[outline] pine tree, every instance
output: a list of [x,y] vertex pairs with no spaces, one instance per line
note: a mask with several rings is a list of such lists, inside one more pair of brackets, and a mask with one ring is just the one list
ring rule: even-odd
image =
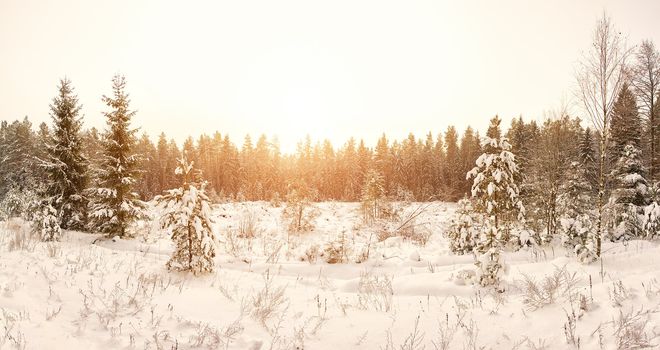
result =
[[205,193],[206,182],[200,183],[194,180],[193,165],[184,158],[179,159],[179,164],[175,172],[181,179],[181,184],[179,188],[169,190],[163,195],[156,198],[158,205],[164,209],[160,222],[162,228],[170,229],[172,239],[175,244],[175,251],[166,266],[169,270],[190,271],[195,274],[214,271],[214,258],[216,254],[216,239],[212,228],[211,211],[209,203],[209,199]]
[[123,238],[130,235],[129,229],[135,221],[145,216],[145,204],[139,200],[139,195],[133,191],[136,181],[140,174],[138,167],[140,156],[134,153],[137,129],[130,129],[130,121],[136,112],[129,109],[129,100],[125,90],[126,81],[123,76],[116,75],[113,79],[113,96],[103,96],[103,102],[112,110],[104,113],[107,119],[108,128],[104,136],[104,152],[101,167],[99,171],[99,187],[90,191],[94,198],[90,206],[91,228],[110,235],[117,235]]
[[87,201],[84,194],[87,184],[87,177],[88,161],[84,154],[85,147],[81,132],[82,120],[79,115],[81,107],[78,103],[78,99],[69,80],[65,78],[61,80],[58,88],[59,94],[54,98],[50,108],[53,121],[53,131],[51,139],[46,143],[47,156],[42,163],[47,173],[49,182],[48,189],[49,202],[60,215],[60,226],[65,229],[81,229],[85,226],[87,218]]
[[[524,208],[519,197],[519,190],[517,182],[518,172],[515,156],[510,151],[511,146],[506,138],[495,139],[486,136],[482,143],[482,148],[486,151],[476,160],[476,165],[466,176],[473,179],[472,196],[475,200],[475,209],[484,216],[485,226],[481,233],[475,248],[475,264],[477,268],[477,278],[482,286],[491,285],[498,286],[500,277],[505,268],[504,264],[500,261],[501,249],[510,241],[510,226],[513,221],[522,219],[524,214]],[[491,122],[489,134],[497,137],[496,131],[500,121],[495,117]]]

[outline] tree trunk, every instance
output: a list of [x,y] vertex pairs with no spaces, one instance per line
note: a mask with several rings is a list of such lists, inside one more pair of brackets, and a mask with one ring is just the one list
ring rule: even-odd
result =
[[192,266],[193,256],[192,244],[193,242],[191,230],[191,226],[189,223],[187,232],[188,234],[187,236],[188,240],[188,269],[191,270],[194,268]]
[[605,157],[606,159],[605,150],[605,146],[604,135],[601,135],[600,146],[600,164],[599,179],[598,208],[597,230],[594,238],[596,245],[596,255],[599,259],[601,255],[602,228],[603,206],[604,195],[605,189]]
[[654,98],[651,94],[650,113],[650,125],[651,147],[651,160],[649,168],[649,178],[651,181],[655,181],[654,173],[654,169],[656,160],[655,149],[655,127],[656,129],[655,121]]

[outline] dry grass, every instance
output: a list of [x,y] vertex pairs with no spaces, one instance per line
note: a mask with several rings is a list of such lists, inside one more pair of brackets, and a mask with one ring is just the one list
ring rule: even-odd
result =
[[613,322],[615,342],[617,349],[622,350],[650,348],[658,346],[652,342],[658,337],[657,333],[649,334],[648,328],[649,324],[649,317],[652,312],[648,310],[641,309],[637,311],[631,310],[627,312],[619,311],[619,315]]
[[249,315],[255,320],[259,322],[263,327],[269,330],[275,330],[268,323],[279,316],[283,315],[288,307],[289,301],[286,295],[286,286],[274,286],[274,280],[275,276],[271,274],[269,269],[263,274],[263,280],[264,284],[261,290],[243,300],[241,304],[242,313]]
[[393,306],[393,295],[392,278],[386,275],[374,275],[368,271],[361,273],[361,274],[358,284],[358,308],[364,310],[372,310],[388,312],[392,310]]
[[250,210],[244,212],[241,216],[239,220],[238,229],[238,237],[243,238],[255,238],[263,233],[263,229],[259,226],[258,219],[254,212]]
[[571,300],[576,294],[576,288],[579,281],[575,272],[571,273],[564,267],[556,267],[552,274],[544,276],[539,282],[532,276],[523,273],[523,279],[518,284],[523,293],[523,302],[529,310],[535,310],[554,303],[559,299]]
[[4,232],[0,236],[9,251],[24,251],[33,252],[39,241],[38,237],[35,236],[29,226],[22,219],[12,218],[4,224]]

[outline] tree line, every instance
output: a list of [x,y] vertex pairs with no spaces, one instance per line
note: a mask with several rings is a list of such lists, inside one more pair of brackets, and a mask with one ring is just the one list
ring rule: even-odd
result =
[[[469,127],[460,135],[452,125],[443,133],[419,138],[412,134],[402,140],[390,140],[384,134],[372,148],[353,137],[337,149],[327,140],[314,142],[308,137],[299,143],[295,153],[281,153],[277,140],[262,135],[254,142],[250,135],[245,136],[239,148],[227,134],[217,133],[188,138],[180,146],[162,132],[155,143],[130,125],[135,113],[131,108],[124,77],[116,76],[113,80],[112,95],[101,97],[107,106],[105,130],[83,129],[81,108],[71,82],[63,78],[50,106],[52,123],[33,128],[28,119],[0,123],[0,208],[4,217],[27,213],[34,198],[44,198],[58,213],[63,228],[91,227],[101,231],[124,230],[124,219],[134,217],[145,206],[142,202],[179,185],[175,172],[178,158],[185,157],[208,183],[207,190],[211,200],[279,200],[294,190],[312,200],[361,200],[366,185],[375,177],[382,179],[383,195],[394,200],[439,200],[454,201],[472,194],[472,181],[465,177],[480,155],[487,151],[478,132]],[[487,133],[490,139],[507,138],[515,158],[521,198],[527,209],[527,224],[540,236],[553,237],[560,227],[561,197],[571,190],[565,184],[577,181],[589,186],[592,197],[598,198],[597,232],[602,232],[604,211],[612,193],[620,193],[625,183],[629,191],[644,187],[643,199],[636,202],[647,204],[656,193],[660,170],[658,115],[660,111],[660,56],[652,41],[644,41],[638,48],[622,49],[608,18],[603,18],[594,34],[594,48],[601,44],[614,53],[606,57],[596,57],[604,50],[594,50],[594,56],[584,58],[577,80],[588,120],[582,120],[562,109],[549,114],[540,122],[515,118],[505,132],[498,116],[491,120]],[[614,67],[598,67],[603,60]],[[608,84],[599,84],[599,79],[614,80]],[[610,74],[601,77],[598,72],[609,70]],[[608,85],[607,92],[597,90]]]
[[[245,136],[240,147],[233,142],[229,135],[218,132],[187,138],[181,146],[162,132],[154,143],[145,132],[139,138],[134,130],[122,140],[130,145],[130,152],[135,154],[138,173],[134,174],[134,189],[142,200],[149,200],[161,193],[178,185],[174,172],[179,158],[184,155],[209,183],[208,189],[213,200],[270,200],[276,197],[284,197],[293,183],[304,183],[309,189],[313,200],[333,200],[354,201],[360,199],[366,174],[371,170],[377,171],[384,179],[386,194],[393,198],[424,201],[434,199],[454,201],[469,193],[470,183],[464,177],[480,153],[480,135],[469,126],[461,136],[454,126],[449,126],[446,131],[435,136],[429,133],[421,139],[410,133],[406,139],[390,141],[384,133],[374,147],[367,146],[364,141],[351,138],[338,149],[328,140],[314,142],[308,137],[298,143],[297,150],[291,154],[282,154],[277,139],[261,135],[255,142],[249,134]],[[72,181],[84,183],[84,187],[96,187],[105,155],[104,143],[108,141],[112,128],[100,132],[95,127],[83,131],[81,109],[70,80],[60,80],[57,96],[51,105],[52,124],[41,123],[36,130],[27,117],[11,122],[3,121],[0,125],[0,150],[4,157],[0,167],[0,202],[8,197],[33,194],[38,191],[48,173],[48,157],[66,158],[67,169],[82,177]],[[53,146],[61,149],[48,151]],[[52,177],[66,175],[60,172]]]

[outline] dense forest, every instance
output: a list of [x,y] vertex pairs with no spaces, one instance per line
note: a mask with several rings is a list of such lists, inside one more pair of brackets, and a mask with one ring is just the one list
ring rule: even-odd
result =
[[[354,201],[360,199],[364,176],[371,169],[377,170],[384,177],[388,195],[398,198],[425,200],[438,199],[454,201],[468,193],[471,185],[465,178],[465,174],[473,165],[480,152],[480,138],[478,132],[469,127],[461,135],[451,125],[446,131],[435,136],[430,133],[421,138],[411,134],[406,139],[390,141],[384,133],[374,147],[352,138],[337,149],[327,140],[314,142],[308,137],[299,143],[295,154],[281,154],[277,139],[261,135],[255,140],[248,134],[238,146],[228,135],[216,132],[211,135],[203,134],[196,138],[188,137],[181,146],[161,132],[155,143],[146,133],[135,139],[133,149],[140,157],[140,168],[143,172],[137,181],[136,188],[142,199],[148,200],[175,185],[174,172],[178,158],[183,154],[193,162],[209,185],[215,199],[269,200],[276,196],[285,196],[289,184],[302,180],[313,189],[314,199]],[[27,118],[10,123],[2,121],[2,149],[7,151],[1,170],[2,177],[1,188],[7,191],[16,186],[20,189],[33,187],[41,176],[40,161],[51,138],[52,127],[44,123],[35,129]],[[92,169],[98,166],[102,153],[102,133],[94,128],[80,132],[83,153]],[[90,173],[90,182],[94,183],[94,176]]]

